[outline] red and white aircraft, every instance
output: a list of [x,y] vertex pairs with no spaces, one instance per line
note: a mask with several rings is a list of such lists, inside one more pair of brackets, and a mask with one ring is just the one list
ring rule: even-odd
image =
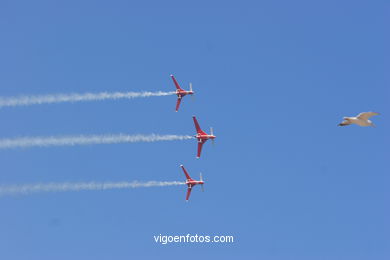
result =
[[182,89],[178,83],[173,75],[171,75],[171,77],[176,87],[176,94],[178,97],[176,105],[176,112],[178,112],[181,101],[183,97],[189,94],[189,95],[193,95],[194,93],[194,91],[192,89],[192,85],[190,82],[190,90],[188,91]]
[[193,119],[197,133],[194,137],[197,138],[198,142],[198,145],[197,158],[200,158],[201,153],[203,145],[207,140],[211,139],[214,144],[214,140],[216,137],[217,136],[213,135],[213,128],[210,127],[210,135],[206,133],[201,129],[197,120],[195,116],[193,116]]
[[202,191],[204,191],[204,190],[203,186],[204,182],[202,179],[202,175],[200,172],[200,180],[198,181],[194,180],[191,178],[186,170],[183,165],[179,166],[181,167],[186,177],[186,181],[185,183],[188,187],[186,197],[186,201],[188,202],[192,189],[192,187],[198,184],[200,184],[202,188]]

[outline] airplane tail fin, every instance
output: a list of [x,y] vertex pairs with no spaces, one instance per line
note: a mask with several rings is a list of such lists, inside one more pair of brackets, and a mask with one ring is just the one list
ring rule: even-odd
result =
[[[203,193],[204,191],[204,184],[201,184],[201,187]],[[202,174],[201,172],[200,175],[200,181],[203,181]]]
[[[214,136],[213,128],[211,126],[210,129],[210,135]],[[213,139],[211,139],[213,145],[215,145],[215,140]]]
[[193,102],[195,99],[195,97],[192,86],[192,83],[189,83],[189,90],[191,94],[190,95]]

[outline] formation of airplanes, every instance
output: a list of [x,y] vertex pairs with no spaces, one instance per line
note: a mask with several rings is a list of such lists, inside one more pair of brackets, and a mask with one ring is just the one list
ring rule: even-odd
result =
[[[214,142],[214,140],[216,137],[213,133],[213,131],[211,127],[210,130],[210,134],[205,133],[200,127],[200,126],[195,116],[193,116],[193,119],[195,126],[197,134],[194,137],[197,139],[198,143],[197,158],[200,158],[201,153],[203,145],[206,141],[210,139]],[[204,182],[202,178],[202,175],[200,173],[200,180],[198,181],[192,179],[186,170],[183,165],[179,166],[181,167],[186,177],[186,182],[184,183],[188,186],[186,198],[186,201],[188,201],[192,190],[192,187],[198,184],[200,184],[202,188],[202,192],[203,190],[203,186]]]
[[[379,113],[373,112],[363,112],[354,117],[344,117],[342,122],[337,125],[344,126],[355,124],[361,126],[375,126],[369,118],[376,115],[379,115]],[[196,131],[196,135],[193,136],[197,139],[198,145],[197,150],[197,154],[196,158],[200,158],[202,150],[204,143],[210,140],[214,143],[214,139],[217,137],[213,133],[213,128],[210,128],[210,134],[208,134],[202,130],[195,116],[193,116],[193,119]],[[173,81],[176,88],[177,101],[175,111],[178,112],[182,100],[184,96],[189,95],[193,96],[192,83],[189,84],[189,90],[185,90],[181,88],[179,84],[173,75],[170,75]],[[181,167],[185,175],[187,188],[186,201],[188,201],[193,187],[198,184],[201,185],[203,192],[203,186],[204,182],[201,174],[199,181],[192,179],[182,164]]]
[[[196,158],[200,158],[203,146],[206,141],[210,139],[214,144],[214,139],[217,137],[213,134],[213,130],[214,129],[210,128],[210,134],[208,134],[202,130],[195,116],[193,116],[193,119],[196,131],[196,135],[193,136],[198,140],[197,154]],[[173,81],[176,88],[177,101],[175,111],[178,112],[182,100],[184,96],[189,95],[193,95],[194,93],[191,82],[189,85],[189,90],[185,90],[181,88],[181,87],[173,75],[170,75]],[[186,177],[186,181],[185,183],[188,187],[186,197],[186,201],[188,201],[192,190],[193,186],[200,184],[203,191],[203,186],[204,182],[201,174],[199,181],[192,179],[182,164],[181,167]]]

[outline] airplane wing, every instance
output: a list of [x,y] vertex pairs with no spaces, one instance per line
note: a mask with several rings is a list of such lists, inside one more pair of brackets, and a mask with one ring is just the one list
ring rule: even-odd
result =
[[192,188],[190,185],[187,190],[186,199],[186,201],[188,201],[191,193]]
[[203,145],[206,141],[200,141],[202,142],[198,142],[198,145],[197,158],[200,158],[201,153]]
[[181,102],[181,98],[179,98],[177,99],[176,108],[176,112],[178,112],[180,105]]
[[187,180],[192,180],[188,173],[184,167],[183,165],[179,166],[181,167],[185,175]]
[[198,122],[195,116],[193,116],[193,119],[197,133],[206,134],[200,127]]
[[182,90],[180,86],[173,75],[171,75],[171,77],[175,85],[178,90]]
[[364,120],[367,120],[371,117],[377,115],[379,115],[379,113],[373,112],[364,112],[360,113],[357,117]]

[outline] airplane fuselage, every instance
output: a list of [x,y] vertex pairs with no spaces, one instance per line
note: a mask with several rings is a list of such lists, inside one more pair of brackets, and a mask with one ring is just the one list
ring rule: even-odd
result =
[[204,184],[204,181],[199,181],[191,180],[187,180],[186,182],[186,186],[187,185],[192,187],[198,184]]
[[214,139],[217,137],[213,135],[203,134],[198,134],[193,137],[197,138],[198,142],[202,142],[206,141],[210,139]]
[[177,90],[176,91],[176,96],[177,94],[178,98],[181,98],[187,95],[191,95],[195,93],[193,91]]

